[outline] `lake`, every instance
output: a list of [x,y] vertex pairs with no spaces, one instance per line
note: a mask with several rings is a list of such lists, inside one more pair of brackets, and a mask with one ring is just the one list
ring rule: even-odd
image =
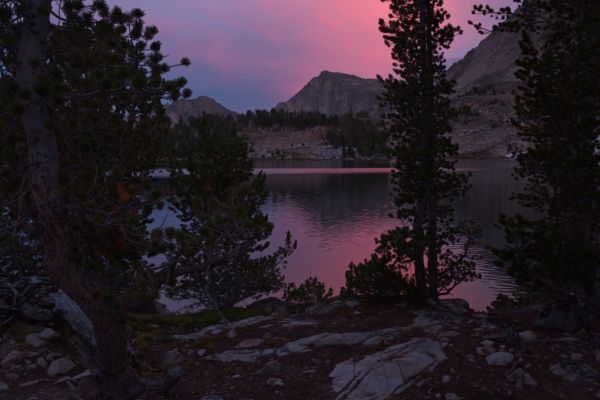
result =
[[[263,208],[275,225],[272,246],[282,243],[286,231],[290,230],[298,245],[297,251],[290,257],[285,273],[287,280],[298,283],[310,276],[316,276],[337,291],[344,283],[344,273],[351,262],[359,262],[368,257],[375,248],[374,239],[398,223],[388,215],[394,211],[392,200],[389,167],[382,163],[330,161],[257,161],[255,167],[266,172],[269,197]],[[494,226],[500,213],[513,214],[521,209],[509,199],[512,192],[519,190],[519,184],[510,176],[515,163],[512,159],[491,159],[487,160],[461,160],[458,164],[459,170],[472,172],[472,186],[467,195],[456,203],[457,216],[473,220],[481,226],[483,233],[482,241],[474,249],[482,258],[476,267],[482,279],[462,284],[455,289],[452,296],[467,299],[474,309],[483,311],[499,293],[512,294],[516,289],[514,282],[503,270],[495,266],[493,256],[485,245],[499,246],[503,244],[503,233]]]

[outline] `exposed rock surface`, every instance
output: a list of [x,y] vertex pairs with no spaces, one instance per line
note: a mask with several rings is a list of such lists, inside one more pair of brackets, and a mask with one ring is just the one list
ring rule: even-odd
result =
[[308,84],[299,92],[286,102],[281,103],[276,106],[277,109],[283,109],[290,112],[307,111],[317,111],[329,115],[341,115],[352,113],[365,112],[373,116],[379,113],[379,103],[377,99],[383,88],[377,79],[366,79],[344,73],[323,71],[320,75],[310,80]]
[[167,107],[167,114],[171,119],[172,123],[176,123],[180,120],[186,120],[193,117],[200,117],[203,113],[224,116],[235,116],[238,114],[228,109],[210,97],[205,96],[201,96],[194,99],[184,100],[186,99],[179,100]]
[[433,367],[446,358],[439,342],[429,339],[415,338],[408,342],[390,347],[383,351],[368,356],[357,362],[352,358],[337,365],[330,375],[333,389],[338,395],[337,399],[358,400],[368,399],[379,400],[386,399],[396,391],[400,390],[416,376],[426,369]]
[[54,376],[67,374],[69,372],[76,366],[68,357],[63,357],[53,361],[49,366],[47,371],[48,375],[52,377]]
[[499,32],[497,31],[490,34],[482,40],[478,46],[467,53],[463,59],[453,64],[448,70],[448,78],[455,80],[457,84],[457,91],[463,91],[468,90],[476,86],[483,86],[499,84],[510,82],[516,82],[515,73],[517,69],[516,61],[520,55],[519,39],[521,35],[514,33]]
[[510,353],[506,352],[496,352],[486,357],[486,361],[488,365],[502,367],[507,366],[512,363],[514,359],[514,355]]

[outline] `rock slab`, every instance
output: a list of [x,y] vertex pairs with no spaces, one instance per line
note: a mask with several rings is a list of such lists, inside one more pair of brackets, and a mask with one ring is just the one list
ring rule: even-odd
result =
[[47,372],[50,377],[67,374],[69,372],[76,366],[68,357],[64,357],[56,360],[52,362],[49,366]]
[[380,352],[367,356],[358,362],[353,359],[346,360],[336,366],[330,375],[334,392],[338,393],[336,400],[383,400],[388,398],[395,392],[402,389],[415,377],[427,369],[434,367],[440,362],[445,359],[445,355],[439,342],[426,338],[415,338],[408,342],[390,347]]

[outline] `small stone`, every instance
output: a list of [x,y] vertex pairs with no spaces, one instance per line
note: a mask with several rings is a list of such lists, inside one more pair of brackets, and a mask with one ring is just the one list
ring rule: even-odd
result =
[[574,361],[582,361],[584,357],[583,358],[583,354],[579,353],[571,353],[570,355],[570,359]]
[[206,354],[206,350],[204,349],[198,349],[196,353],[196,354],[198,357],[202,357]]
[[503,367],[508,365],[513,362],[514,358],[513,354],[506,352],[496,352],[486,357],[486,361],[488,365],[495,366]]
[[275,387],[282,387],[285,385],[282,379],[278,378],[268,378],[266,383],[267,383],[268,386]]
[[211,394],[211,395],[204,396],[199,400],[222,400],[224,399],[220,396],[215,394]]
[[269,332],[265,332],[262,338],[264,339],[262,340],[270,340],[274,338],[274,335],[273,334]]
[[173,351],[168,351],[164,353],[163,358],[163,363],[167,366],[176,366],[180,364],[184,361],[184,356],[178,351],[180,350],[171,350]]
[[263,366],[263,367],[256,372],[258,375],[271,376],[277,375],[282,370],[282,366],[280,362],[273,360],[268,362]]
[[46,369],[48,365],[47,361],[43,358],[45,357],[40,357],[36,360],[36,364],[40,367]]
[[460,400],[460,397],[454,393],[446,393],[444,397],[445,399],[446,400]]
[[0,381],[0,392],[5,391],[7,391],[9,388],[9,386],[4,382]]
[[20,351],[16,350],[13,350],[8,353],[0,363],[1,366],[6,367],[14,364],[19,362],[20,361],[24,358],[24,353]]
[[315,369],[307,369],[302,371],[302,374],[307,375],[311,375],[316,373],[318,371]]
[[238,349],[243,349],[256,347],[261,345],[264,341],[263,339],[253,338],[249,339],[246,339],[240,342],[236,347]]
[[514,371],[510,373],[507,377],[509,381],[515,383],[519,389],[524,384],[536,387],[537,383],[530,374],[526,373],[523,369],[519,368]]
[[485,340],[480,343],[484,351],[489,354],[492,354],[496,352],[496,350],[494,347],[494,342],[490,340]]
[[538,336],[537,335],[536,333],[530,330],[529,330],[518,333],[519,337],[522,341],[527,342],[536,340]]
[[34,348],[37,348],[42,347],[46,345],[46,342],[42,339],[41,339],[39,335],[34,333],[35,334],[30,334],[25,337],[25,342],[30,346]]
[[54,376],[67,374],[70,371],[76,366],[69,358],[65,357],[56,360],[51,363],[48,368],[47,372],[50,377]]
[[346,306],[350,308],[354,308],[360,306],[360,301],[358,300],[350,300],[346,301]]
[[41,339],[49,341],[54,340],[60,337],[60,334],[54,330],[50,328],[45,328],[47,329],[42,330],[38,335]]
[[19,375],[15,373],[7,373],[5,376],[8,380],[15,381],[18,379],[19,379]]
[[237,331],[236,333],[235,329],[232,329],[228,331],[226,335],[227,338],[232,339],[236,337],[237,337]]
[[451,376],[447,375],[444,375],[442,378],[442,382],[443,384],[447,384],[451,382],[452,379]]

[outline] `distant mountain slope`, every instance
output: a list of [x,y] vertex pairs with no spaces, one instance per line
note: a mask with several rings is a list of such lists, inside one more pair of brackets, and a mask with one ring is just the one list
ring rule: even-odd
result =
[[327,71],[323,71],[319,76],[314,78],[298,93],[286,102],[282,102],[275,107],[279,109],[283,109],[290,112],[305,111],[317,111],[329,115],[342,115],[350,113],[366,112],[372,115],[376,115],[379,108],[377,98],[383,89],[377,79],[365,79],[352,75]]
[[166,107],[167,114],[171,119],[174,124],[181,119],[186,120],[192,117],[200,117],[203,113],[224,116],[235,116],[238,114],[228,109],[210,97],[202,96],[195,99],[185,100],[179,100],[172,104]]
[[448,71],[448,77],[456,81],[458,93],[475,86],[485,86],[516,82],[515,73],[517,69],[516,60],[520,57],[519,34],[514,33],[496,32],[492,32],[475,48],[468,52],[466,56],[461,60],[453,64]]

